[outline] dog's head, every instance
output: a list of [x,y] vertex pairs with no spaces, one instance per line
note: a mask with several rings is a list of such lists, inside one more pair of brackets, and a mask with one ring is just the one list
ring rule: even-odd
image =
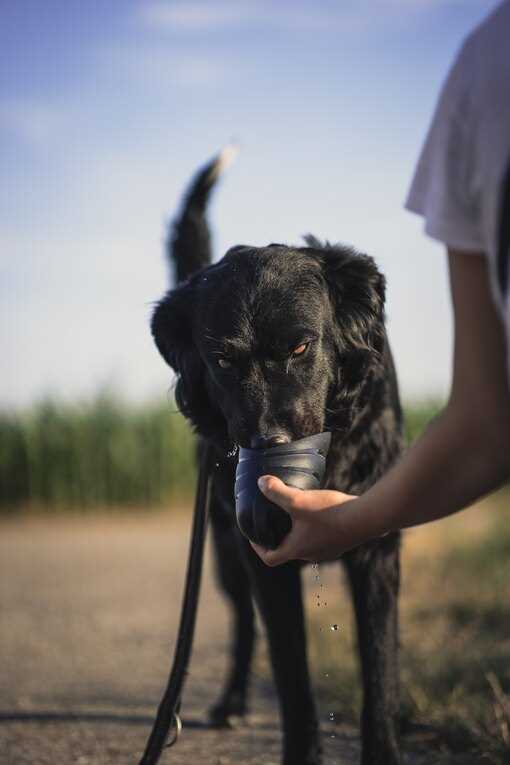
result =
[[158,303],[152,319],[152,331],[159,351],[178,376],[176,395],[178,406],[202,434],[225,448],[234,443],[254,448],[271,446],[339,427],[335,419],[345,415],[372,370],[379,363],[384,343],[384,280],[371,258],[341,246],[324,246],[310,237],[308,247],[292,248],[280,244],[262,248],[240,246],[230,249],[220,262],[201,271],[184,284],[171,291]]

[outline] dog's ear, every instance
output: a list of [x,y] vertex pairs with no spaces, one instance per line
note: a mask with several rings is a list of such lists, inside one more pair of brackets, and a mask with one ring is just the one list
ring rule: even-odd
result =
[[337,323],[341,331],[341,341],[347,350],[374,352],[378,354],[383,351],[384,332],[385,277],[378,270],[374,260],[370,257],[345,248],[331,247],[323,251],[323,267]]
[[177,374],[181,374],[182,361],[192,344],[192,328],[191,321],[192,317],[190,309],[192,298],[189,283],[168,292],[157,304],[151,319],[151,331],[156,345],[161,355],[167,363]]
[[192,330],[193,312],[195,308],[195,288],[192,282],[188,282],[168,293],[157,305],[151,320],[151,329],[157,348],[167,363],[178,375],[175,391],[176,402],[181,412],[199,427],[204,412],[208,410],[208,398],[205,382],[205,366],[193,340]]
[[385,290],[385,280],[372,258],[345,247],[328,245],[317,247],[320,243],[314,240],[312,244],[315,256],[319,259],[324,277],[328,287],[334,318],[335,341],[342,363],[342,373],[345,381],[355,386],[364,378],[369,368],[375,369],[381,362],[385,344],[384,312]]

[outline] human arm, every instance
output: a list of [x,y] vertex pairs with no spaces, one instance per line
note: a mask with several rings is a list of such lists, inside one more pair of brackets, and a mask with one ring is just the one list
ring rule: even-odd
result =
[[398,463],[366,493],[358,498],[332,491],[301,491],[287,487],[274,477],[265,480],[264,494],[291,513],[293,528],[276,551],[253,547],[267,565],[277,565],[291,559],[320,560],[335,558],[353,547],[391,531],[432,521],[449,515],[465,507],[481,496],[497,488],[510,478],[510,401],[504,329],[495,308],[490,292],[487,259],[480,255],[449,250],[449,269],[455,328],[453,379],[448,403],[440,415],[431,422],[423,434]]

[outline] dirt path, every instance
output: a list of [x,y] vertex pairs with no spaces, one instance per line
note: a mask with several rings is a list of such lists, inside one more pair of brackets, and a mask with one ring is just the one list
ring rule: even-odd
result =
[[[1,630],[0,765],[134,765],[142,750],[168,671],[170,651],[176,634],[189,532],[189,515],[140,515],[133,517],[61,519],[2,522],[0,526],[0,562]],[[211,730],[204,726],[205,712],[218,693],[225,666],[225,640],[228,633],[228,612],[212,580],[209,550],[201,601],[194,654],[183,706],[185,729],[178,745],[161,759],[179,765],[223,764],[266,765],[279,763],[280,739],[277,707],[265,664],[265,650],[260,640],[253,682],[253,716],[250,725],[228,732]],[[326,751],[325,763],[348,765],[358,760],[357,731],[337,728],[333,740],[327,727],[324,735]]]

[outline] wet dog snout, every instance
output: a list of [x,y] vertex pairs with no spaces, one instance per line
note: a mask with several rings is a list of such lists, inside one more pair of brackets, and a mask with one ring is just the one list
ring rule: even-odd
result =
[[290,439],[285,435],[281,433],[274,433],[270,434],[260,434],[253,436],[250,440],[250,448],[255,449],[266,449],[283,444],[290,443]]

